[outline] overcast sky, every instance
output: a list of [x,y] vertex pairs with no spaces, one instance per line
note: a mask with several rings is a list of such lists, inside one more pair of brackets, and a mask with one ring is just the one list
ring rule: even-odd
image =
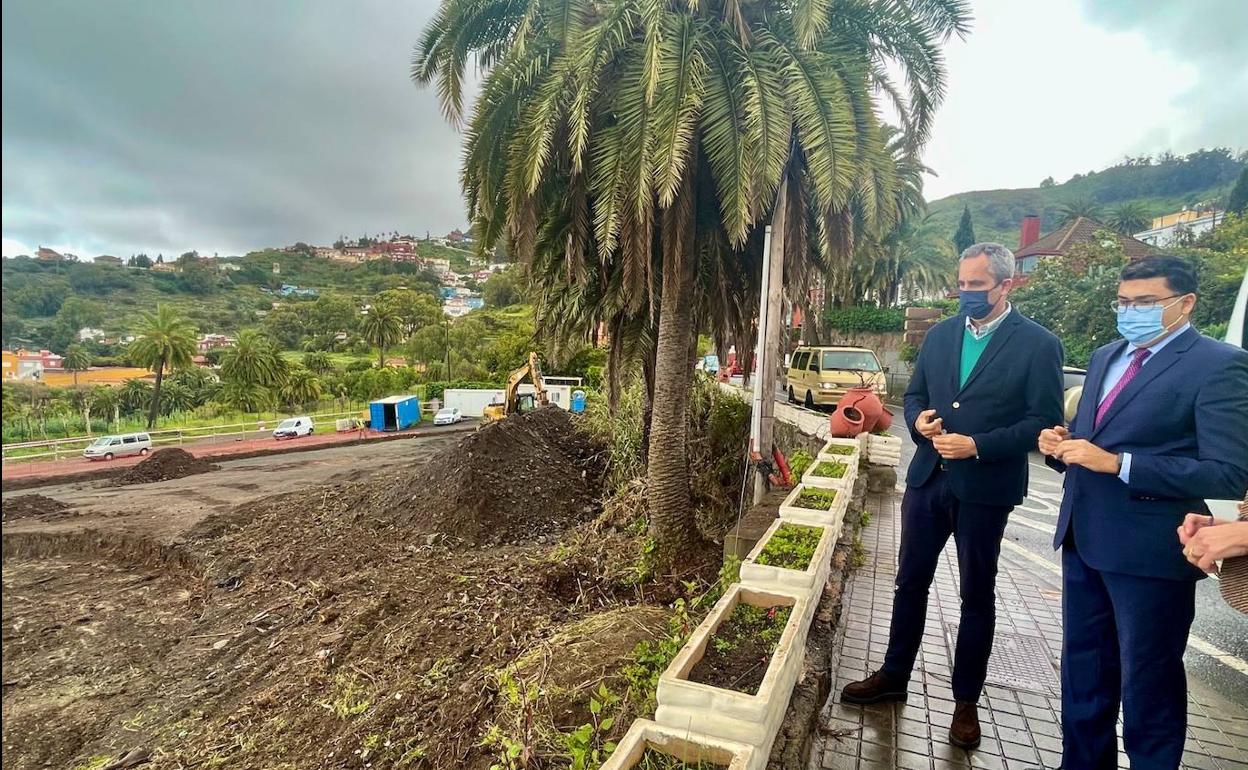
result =
[[[465,222],[457,181],[460,136],[442,120],[432,92],[414,87],[407,76],[412,46],[437,4],[433,1],[303,0],[171,2],[4,0],[3,13],[3,254],[29,253],[40,244],[87,257],[102,253],[234,253],[301,240],[319,244],[367,232],[443,233]],[[1034,186],[1050,174],[1058,180],[1110,164],[1127,154],[1190,151],[1205,145],[1248,146],[1248,3],[1243,0],[1044,0],[973,0],[975,23],[968,40],[949,43],[949,90],[925,159],[938,175],[929,181],[928,198],[974,189]]]

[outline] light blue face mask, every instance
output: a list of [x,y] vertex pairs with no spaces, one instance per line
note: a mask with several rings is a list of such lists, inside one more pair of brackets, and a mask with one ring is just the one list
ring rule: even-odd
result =
[[1155,305],[1147,309],[1129,308],[1117,314],[1117,328],[1122,337],[1137,347],[1143,347],[1163,336],[1184,319],[1181,315],[1170,327],[1163,323],[1164,311],[1181,301],[1181,297],[1174,302],[1165,306]]

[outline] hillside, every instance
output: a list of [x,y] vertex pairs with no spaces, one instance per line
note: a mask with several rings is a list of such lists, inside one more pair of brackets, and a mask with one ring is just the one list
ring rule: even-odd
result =
[[1104,207],[1106,213],[1125,203],[1139,203],[1150,217],[1173,212],[1208,200],[1222,206],[1240,171],[1248,162],[1248,151],[1235,155],[1226,149],[1200,150],[1185,157],[1164,156],[1159,159],[1134,159],[1098,172],[1076,175],[1064,183],[1032,188],[975,191],[957,194],[929,203],[929,209],[934,229],[951,237],[957,228],[964,206],[969,206],[977,239],[999,241],[1012,248],[1017,245],[1020,220],[1027,214],[1040,214],[1042,233],[1057,228],[1061,206],[1081,200],[1094,201]]

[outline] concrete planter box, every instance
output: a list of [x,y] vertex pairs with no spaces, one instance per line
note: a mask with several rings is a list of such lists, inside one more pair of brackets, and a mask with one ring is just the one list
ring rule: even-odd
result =
[[[700,733],[751,745],[763,758],[767,757],[784,716],[792,689],[800,672],[810,618],[808,595],[781,589],[757,590],[736,582],[729,588],[659,679],[655,722],[677,730]],[[760,607],[783,605],[793,608],[757,693],[753,695],[689,681],[687,677],[704,655],[707,645],[720,625],[740,602]]]
[[893,436],[880,436],[872,435],[868,437],[867,450],[868,461],[873,464],[894,467],[899,467],[900,463],[902,443],[901,438]]
[[[814,526],[829,526],[835,528],[838,533],[851,496],[851,490],[836,490],[837,496],[832,508],[825,511],[821,510],[801,507],[797,505],[797,500],[806,485],[800,483],[779,506],[779,515],[781,519],[801,524],[806,524]],[[822,490],[826,487],[814,487]]]
[[[801,481],[803,485],[827,489],[850,490],[857,475],[859,455],[843,456],[827,455],[821,453],[802,476]],[[843,477],[835,478],[815,475],[814,471],[822,462],[836,462],[845,466],[845,471]]]
[[699,762],[708,762],[725,766],[730,770],[762,770],[766,763],[766,756],[761,756],[750,746],[739,742],[693,733],[664,726],[650,720],[640,719],[634,721],[630,728],[608,760],[602,765],[601,770],[628,770],[636,765],[648,749],[673,757],[683,762],[695,765]]
[[[809,605],[812,609],[827,580],[830,569],[832,553],[839,534],[839,526],[809,524],[778,518],[768,529],[762,538],[741,564],[740,571],[741,582],[748,587],[769,590],[776,588],[804,593],[812,599]],[[823,531],[809,564],[805,570],[795,570],[757,563],[768,542],[785,524],[807,526],[812,526]]]
[[[824,448],[819,452],[818,459],[834,459],[845,461],[852,457],[860,457],[863,449],[864,443],[861,437],[849,438],[830,437],[826,441]],[[854,450],[853,454],[845,455],[829,453],[829,448],[834,446],[841,447],[848,447]]]

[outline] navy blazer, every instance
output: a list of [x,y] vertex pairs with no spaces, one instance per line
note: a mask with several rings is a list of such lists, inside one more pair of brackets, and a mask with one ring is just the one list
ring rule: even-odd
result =
[[1046,462],[1067,476],[1053,548],[1058,548],[1072,528],[1079,555],[1089,566],[1102,571],[1177,580],[1195,580],[1205,575],[1185,560],[1175,532],[1187,512],[1209,512],[1204,499],[1241,499],[1248,485],[1248,352],[1188,329],[1158,352],[1116,398],[1099,426],[1093,426],[1108,363],[1124,353],[1127,343],[1124,339],[1099,348],[1092,357],[1076,416],[1070,426],[1071,434],[1110,452],[1130,452],[1129,485],[1113,474],[1096,473],[1078,466],[1068,468],[1051,457]]
[[945,462],[952,493],[962,502],[1013,507],[1025,499],[1028,481],[1028,453],[1035,448],[1039,431],[1061,421],[1063,409],[1062,347],[1055,335],[1020,314],[1016,308],[1007,315],[990,340],[964,386],[959,386],[961,353],[965,332],[966,317],[961,315],[936,323],[924,340],[904,399],[906,424],[917,446],[908,470],[907,483],[911,488],[924,485],[942,461],[930,441],[915,430],[915,421],[923,410],[933,407],[947,432],[972,436],[977,446],[978,458]]

